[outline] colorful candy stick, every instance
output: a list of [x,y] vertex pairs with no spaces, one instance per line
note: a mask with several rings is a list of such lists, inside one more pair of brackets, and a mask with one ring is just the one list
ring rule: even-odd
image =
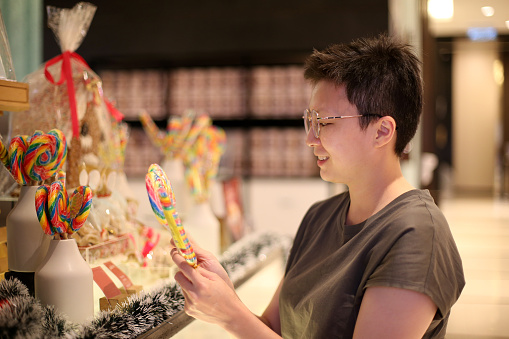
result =
[[24,156],[28,147],[29,136],[25,135],[20,135],[12,138],[9,149],[10,171],[14,178],[18,183],[22,185],[26,185],[29,181],[29,179],[25,173],[23,167],[24,160]]
[[48,201],[48,207],[49,217],[52,227],[53,232],[61,234],[67,233],[69,220],[68,197],[65,188],[60,181],[56,181],[51,184],[49,192]]
[[53,168],[53,171],[56,172],[60,170],[63,166],[65,163],[66,158],[67,154],[67,145],[65,136],[61,130],[55,129],[53,129],[48,132],[48,135],[53,135],[55,138],[57,155],[56,153],[57,158],[55,162],[55,168]]
[[10,169],[9,156],[8,150],[3,143],[1,137],[0,138],[0,160],[4,165],[7,169]]
[[[189,133],[193,123],[196,114],[194,110],[187,110],[180,119],[179,117],[172,118],[168,127],[170,130],[169,135],[171,136],[171,140],[173,147],[173,152],[175,157],[180,158],[184,154],[180,153],[183,151],[184,143]],[[173,119],[175,122],[171,123]]]
[[198,116],[193,123],[191,127],[184,143],[182,147],[182,151],[185,152],[193,145],[203,129],[207,127],[211,124],[211,120],[209,116],[208,116],[204,114],[199,116]]
[[59,171],[58,171],[55,177],[55,180],[60,181],[63,185],[64,186],[65,186],[66,172],[61,170]]
[[70,209],[69,214],[70,220],[69,224],[68,233],[72,234],[73,232],[77,232],[84,224],[90,212],[92,201],[92,190],[87,186],[79,186],[73,193],[70,198]]
[[48,207],[47,200],[48,202],[49,189],[50,189],[48,185],[41,185],[36,191],[35,200],[35,204],[37,216],[43,230],[47,234],[51,236],[55,234],[51,226],[50,221],[48,218],[49,213],[47,207]]
[[177,248],[189,264],[194,267],[197,267],[197,261],[195,253],[187,237],[175,207],[175,198],[170,184],[163,170],[157,164],[153,164],[149,168],[146,178],[146,182],[147,190],[152,209],[156,215],[157,219],[161,224],[169,229],[175,242]]
[[140,120],[144,129],[154,145],[159,147],[163,146],[164,134],[164,133],[160,131],[150,116],[147,112],[142,112],[139,117]]

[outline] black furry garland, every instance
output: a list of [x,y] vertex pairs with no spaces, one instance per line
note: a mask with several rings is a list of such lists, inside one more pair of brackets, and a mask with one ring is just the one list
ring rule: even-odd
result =
[[[30,296],[26,287],[17,278],[0,281],[0,338],[102,338],[135,338],[160,324],[183,310],[185,301],[178,285],[173,281],[150,291],[144,292],[133,296],[113,310],[99,313],[93,320],[83,326],[71,323],[56,312],[53,306],[42,306],[38,300]],[[286,256],[291,245],[291,237],[272,234],[253,234],[245,237],[230,247],[222,256],[220,261],[235,285],[249,276],[249,272],[266,259],[269,254],[280,248]]]

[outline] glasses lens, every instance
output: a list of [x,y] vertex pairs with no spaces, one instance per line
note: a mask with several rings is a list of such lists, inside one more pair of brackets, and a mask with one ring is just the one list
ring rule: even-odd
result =
[[304,122],[305,130],[306,134],[308,134],[310,129],[311,121],[311,114],[309,110],[307,108],[304,112]]
[[319,136],[319,134],[320,130],[318,122],[318,114],[317,112],[313,110],[311,114],[312,116],[311,126],[313,130],[314,135],[317,139]]

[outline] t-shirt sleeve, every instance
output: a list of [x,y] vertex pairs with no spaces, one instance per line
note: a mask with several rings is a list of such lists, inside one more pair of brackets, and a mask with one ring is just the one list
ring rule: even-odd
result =
[[460,257],[446,221],[441,213],[415,213],[411,219],[390,226],[392,229],[374,249],[375,257],[379,257],[380,261],[367,281],[366,288],[373,286],[386,286],[407,289],[426,294],[431,298],[438,308],[439,316],[444,317],[449,313],[450,309],[459,296],[464,284],[461,261]]

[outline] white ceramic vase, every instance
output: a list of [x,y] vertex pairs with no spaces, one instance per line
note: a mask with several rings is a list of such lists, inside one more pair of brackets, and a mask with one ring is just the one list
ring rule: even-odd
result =
[[43,305],[54,305],[57,311],[66,316],[72,322],[81,324],[93,318],[94,314],[93,281],[93,274],[90,267],[80,254],[76,241],[73,239],[65,240],[51,240],[49,248],[46,256],[41,264],[35,272],[35,297],[39,299]]
[[7,231],[8,265],[9,271],[24,272],[35,272],[35,271],[45,256],[47,252],[51,238],[45,234],[38,220],[35,205],[35,192],[39,186],[22,186],[18,201],[14,207],[7,216],[6,221]]
[[193,204],[189,209],[187,217],[183,222],[183,225],[186,231],[190,233],[192,237],[199,245],[201,247],[217,256],[221,254],[220,247],[221,249],[220,242],[221,237],[220,230],[220,225],[219,221],[213,212],[209,201],[202,202]]

